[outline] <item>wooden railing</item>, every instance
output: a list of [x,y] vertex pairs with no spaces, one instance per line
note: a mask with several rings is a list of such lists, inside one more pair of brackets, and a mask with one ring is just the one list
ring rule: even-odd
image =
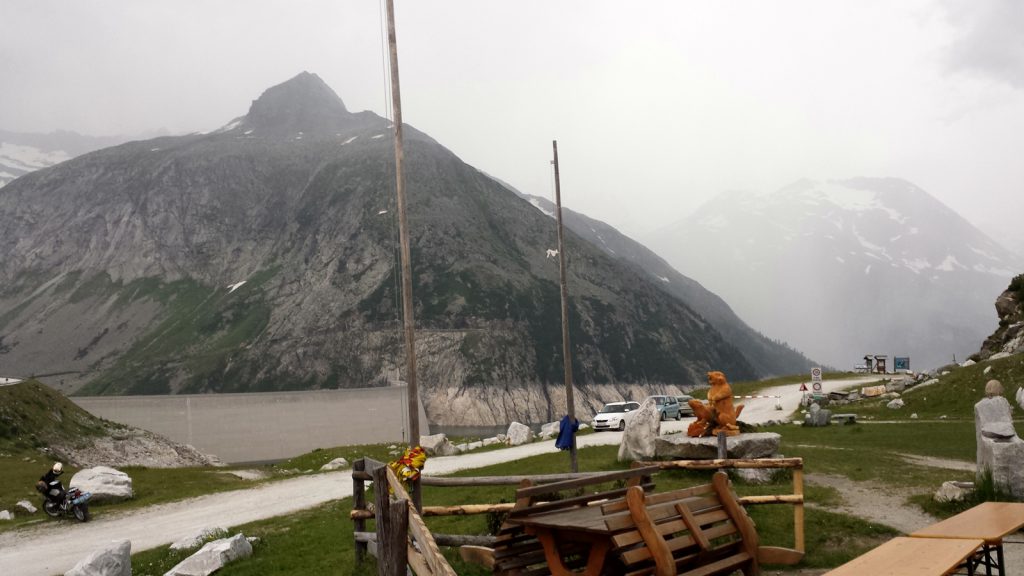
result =
[[[425,506],[417,514],[404,487],[384,464],[366,457],[353,463],[353,509],[349,515],[354,523],[355,553],[357,562],[362,562],[373,545],[379,562],[393,553],[394,549],[409,550],[407,562],[419,576],[430,574],[454,574],[454,572],[420,572],[416,565],[422,555],[427,569],[451,569],[439,551],[437,546],[493,546],[495,538],[491,536],[431,534],[421,519],[426,516],[447,516],[510,512],[515,503],[483,504],[471,504],[455,506]],[[749,496],[736,499],[744,506],[772,504],[788,504],[794,506],[794,549],[805,552],[804,523],[803,458],[776,458],[772,459],[731,459],[634,462],[633,467],[656,466],[661,469],[714,470],[732,468],[793,469],[793,494]],[[603,475],[608,472],[592,472],[539,475],[470,477],[451,478],[422,476],[420,486],[458,487],[469,486],[518,486],[525,478],[537,485]],[[382,487],[392,485],[396,496],[408,509],[408,530],[397,535],[381,529],[384,516],[378,512],[396,507],[387,500],[387,490]],[[371,510],[367,504],[365,483],[373,479],[375,487],[375,510]],[[401,546],[405,533],[411,533],[416,547]],[[377,532],[366,531],[366,520],[377,518]],[[380,574],[397,574],[405,572],[380,572]],[[393,562],[405,567],[400,558]],[[427,558],[439,566],[430,565]],[[383,493],[386,503],[381,503]],[[394,489],[396,483],[401,490]]]
[[[385,576],[406,576],[409,567],[418,576],[458,576],[442,554],[433,536],[417,511],[409,494],[392,470],[382,463],[369,459],[361,459],[354,466],[353,479],[360,488],[353,494],[356,505],[366,506],[365,489],[366,476],[373,480],[375,488],[376,531],[372,539],[363,539],[361,551],[359,538],[357,538],[357,558],[361,560],[367,550],[366,545],[371,541],[375,542],[378,562],[378,574]],[[355,519],[356,531],[365,535],[365,519]],[[360,479],[356,480],[358,470]]]

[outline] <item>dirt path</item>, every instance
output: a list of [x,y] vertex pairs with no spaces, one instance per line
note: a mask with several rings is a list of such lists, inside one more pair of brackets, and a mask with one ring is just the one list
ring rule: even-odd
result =
[[[124,513],[104,513],[87,525],[68,522],[46,522],[41,525],[0,534],[0,574],[17,574],[21,576],[49,576],[66,571],[87,555],[113,540],[131,539],[133,552],[164,545],[207,528],[235,526],[317,506],[328,501],[347,497],[352,495],[351,473],[342,471],[290,479],[250,489],[216,494]],[[502,463],[544,453],[556,452],[552,440],[490,452],[429,459],[425,474],[437,475]],[[772,389],[764,394],[781,394],[783,410],[775,410],[775,399],[748,400],[742,420],[753,423],[782,418],[798,408],[800,395],[798,384]],[[621,432],[606,432],[579,437],[580,447],[620,443]],[[862,380],[825,381],[825,390],[855,385]],[[676,422],[664,422],[663,431],[684,430],[691,418]]]

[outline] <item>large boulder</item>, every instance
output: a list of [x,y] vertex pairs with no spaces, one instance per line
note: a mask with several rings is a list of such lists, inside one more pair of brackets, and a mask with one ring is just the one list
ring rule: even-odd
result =
[[94,552],[74,566],[71,570],[66,571],[63,576],[131,576],[132,572],[131,563],[131,542],[127,540],[112,541],[108,546]]
[[507,438],[507,444],[511,446],[517,446],[533,441],[533,433],[531,429],[524,424],[517,422],[512,422],[510,425],[506,434]]
[[164,574],[164,576],[207,576],[218,570],[227,564],[238,559],[250,557],[252,553],[252,545],[240,532],[233,537],[216,540],[208,543],[193,554]]
[[618,461],[622,462],[626,461],[649,460],[655,456],[655,442],[660,433],[661,415],[653,398],[648,398],[632,415],[628,420],[623,434],[618,453]]
[[420,445],[429,456],[449,456],[457,453],[456,447],[452,444],[444,433],[430,435],[425,435],[420,437]]
[[979,479],[987,473],[991,473],[993,482],[997,488],[1019,499],[1024,498],[1024,441],[1014,432],[1009,403],[1003,396],[994,396],[982,399],[975,406],[976,441],[977,445],[977,475]]
[[[655,442],[655,455],[658,460],[716,459],[718,452],[718,440],[714,437],[693,438],[680,434],[658,436]],[[726,438],[727,458],[740,459],[767,458],[778,452],[781,436],[776,433],[744,433],[739,435]]]
[[133,496],[132,480],[127,474],[116,469],[104,466],[82,469],[74,475],[70,481],[69,485],[91,493],[93,502],[116,502],[132,498]]

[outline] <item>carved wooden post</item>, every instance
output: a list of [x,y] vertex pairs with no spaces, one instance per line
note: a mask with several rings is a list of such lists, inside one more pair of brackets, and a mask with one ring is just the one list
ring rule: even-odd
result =
[[[353,510],[366,510],[365,481],[362,479],[361,474],[353,474]],[[361,564],[365,559],[369,543],[355,539],[355,560],[357,565]],[[366,518],[358,517],[354,519],[354,534],[365,532],[366,526]],[[365,459],[357,459],[353,464],[353,472],[361,472],[365,471]]]
[[392,502],[389,492],[386,474],[388,469],[383,466],[372,471],[375,492],[378,576],[403,576],[407,575],[408,559],[408,501],[403,499]]

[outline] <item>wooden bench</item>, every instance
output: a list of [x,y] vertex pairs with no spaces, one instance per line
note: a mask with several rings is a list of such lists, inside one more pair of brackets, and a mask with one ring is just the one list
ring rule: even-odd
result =
[[[516,502],[509,514],[510,520],[525,515],[592,506],[611,499],[622,499],[629,489],[636,489],[642,494],[654,488],[650,477],[661,469],[656,466],[593,475],[559,482],[537,485],[526,479],[516,491]],[[494,547],[462,546],[459,553],[464,560],[490,567],[495,575],[516,576],[546,576],[551,574],[542,543],[521,525],[513,521],[506,521],[501,526]],[[565,563],[567,568],[581,568],[588,562],[587,546],[579,543],[565,543],[559,548],[568,559]],[[597,492],[586,492],[587,488],[609,483],[623,482],[625,487]]]
[[613,547],[624,567],[623,574],[630,576],[652,575],[659,576],[702,576],[725,575],[740,569],[747,576],[760,575],[760,563],[795,564],[803,558],[803,553],[792,549],[760,546],[758,535],[753,523],[736,499],[725,473],[720,471],[715,473],[711,484],[656,494],[646,494],[640,488],[628,488],[624,501],[606,504],[602,509],[608,529],[613,530]]

